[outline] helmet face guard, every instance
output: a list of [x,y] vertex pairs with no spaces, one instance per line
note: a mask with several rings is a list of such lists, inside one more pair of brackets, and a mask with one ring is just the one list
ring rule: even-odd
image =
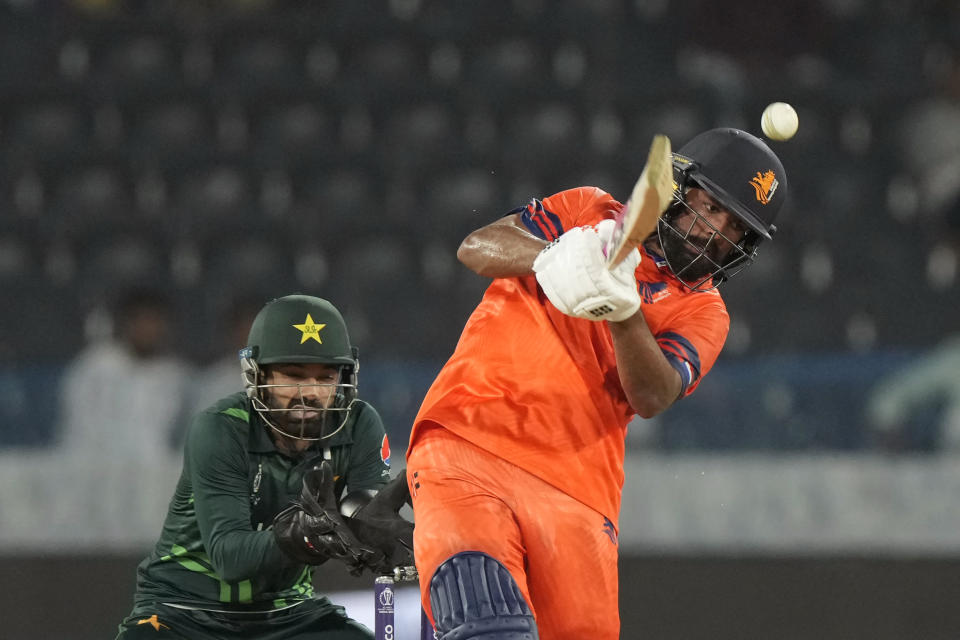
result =
[[[757,236],[749,230],[739,242],[726,236],[709,221],[678,196],[676,201],[658,220],[657,233],[664,259],[675,276],[691,291],[706,291],[714,288],[752,263],[756,255]],[[698,237],[692,231],[697,227],[710,230],[705,239]],[[718,248],[722,244],[728,247],[722,254]],[[691,214],[684,218],[684,212]]]
[[[674,154],[675,201],[659,219],[657,230],[660,247],[669,268],[684,285],[694,291],[711,290],[754,262],[760,242],[771,239],[776,230],[773,220],[786,197],[786,174],[777,156],[758,138],[737,129],[714,129],[698,135]],[[704,216],[688,203],[688,191],[695,187],[700,188],[738,219],[746,231],[739,240],[726,236]],[[695,228],[702,233],[698,236],[693,233]]]
[[[310,296],[293,295],[273,300],[263,308],[253,322],[247,344],[240,352],[241,371],[246,391],[253,407],[272,430],[288,438],[309,441],[325,440],[336,434],[345,426],[357,397],[358,349],[350,345],[345,323],[338,310],[326,300]],[[268,365],[321,365],[334,368],[338,371],[336,382],[279,383],[270,379]]]
[[[253,406],[269,427],[278,433],[289,438],[308,441],[326,440],[340,431],[345,425],[357,396],[356,367],[340,366],[337,383],[327,384],[285,384],[267,383],[268,373],[259,367],[255,359],[241,356],[241,366],[246,390]],[[280,406],[273,390],[295,390],[291,398],[285,406]],[[316,396],[332,398],[327,406],[316,400]]]

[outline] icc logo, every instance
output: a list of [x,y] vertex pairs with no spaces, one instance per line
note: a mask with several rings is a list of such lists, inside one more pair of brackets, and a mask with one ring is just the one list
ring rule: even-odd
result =
[[388,624],[384,628],[384,633],[383,640],[394,640],[393,626]]
[[394,595],[392,589],[386,588],[381,593],[379,597],[380,604],[385,607],[389,607],[393,605]]

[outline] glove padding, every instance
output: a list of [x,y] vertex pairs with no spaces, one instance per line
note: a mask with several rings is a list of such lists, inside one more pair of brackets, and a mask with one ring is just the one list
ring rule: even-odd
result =
[[612,269],[607,269],[605,251],[612,235],[615,224],[614,220],[604,220],[595,227],[573,227],[543,249],[534,261],[533,267],[538,283],[551,303],[565,315],[596,321],[605,320],[617,322],[632,316],[640,307],[641,299],[637,289],[635,271],[640,261],[639,251],[633,249],[625,259]]
[[300,499],[277,514],[272,527],[278,546],[290,557],[301,562],[314,565],[321,564],[331,558],[345,562],[353,575],[360,575],[365,567],[382,562],[382,554],[374,548],[364,544],[355,536],[339,512],[333,489],[334,485],[332,467],[324,460],[320,466],[305,473]]
[[[405,503],[410,503],[410,494],[404,469],[397,476],[377,492],[369,502],[358,509],[346,521],[351,530],[364,545],[375,549],[378,553],[367,562],[365,566],[378,573],[392,573],[395,567],[414,567],[413,548],[413,536],[414,524],[399,515],[399,511]],[[350,496],[344,499],[344,505],[349,501]]]

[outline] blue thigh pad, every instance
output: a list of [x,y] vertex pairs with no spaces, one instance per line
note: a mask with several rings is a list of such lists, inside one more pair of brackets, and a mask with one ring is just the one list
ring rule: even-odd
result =
[[533,615],[516,582],[503,564],[487,554],[476,551],[460,552],[449,558],[438,567],[430,582],[430,602],[439,637],[443,640],[538,640],[539,636]]

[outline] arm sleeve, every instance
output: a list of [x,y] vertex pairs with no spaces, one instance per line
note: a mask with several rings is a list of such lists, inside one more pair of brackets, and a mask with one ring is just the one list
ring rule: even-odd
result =
[[573,227],[595,224],[601,220],[613,216],[620,206],[609,194],[595,187],[580,187],[559,192],[542,200],[533,199],[526,205],[510,211],[506,215],[520,213],[521,221],[529,232],[542,239],[549,241],[555,240],[567,230]]
[[371,405],[363,403],[357,417],[357,421],[354,427],[354,444],[351,451],[349,468],[347,473],[348,492],[367,489],[378,490],[390,480],[390,451],[389,440],[381,418],[376,410]]
[[267,567],[273,570],[278,566],[295,564],[282,553],[269,530],[254,531],[251,527],[246,449],[241,434],[246,432],[233,423],[237,419],[215,414],[200,414],[190,427],[185,448],[185,461],[189,468],[194,494],[194,507],[203,544],[218,575],[229,583],[253,577]]
[[729,329],[729,317],[722,305],[707,304],[700,307],[694,312],[677,320],[671,328],[659,331],[655,336],[661,350],[668,361],[680,375],[682,386],[680,398],[693,392],[701,380],[712,367],[721,351]]

